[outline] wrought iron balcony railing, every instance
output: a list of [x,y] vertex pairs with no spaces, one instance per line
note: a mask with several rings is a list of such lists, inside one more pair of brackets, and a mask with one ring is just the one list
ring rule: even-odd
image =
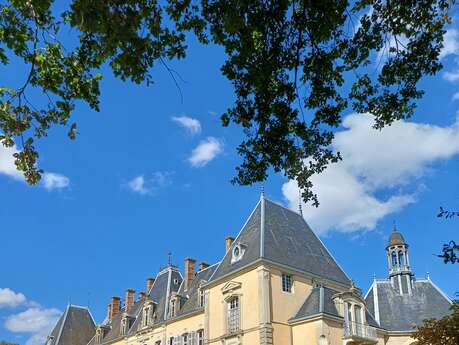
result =
[[376,339],[377,337],[376,328],[368,325],[349,321],[345,323],[344,332],[345,337],[358,337],[368,339]]

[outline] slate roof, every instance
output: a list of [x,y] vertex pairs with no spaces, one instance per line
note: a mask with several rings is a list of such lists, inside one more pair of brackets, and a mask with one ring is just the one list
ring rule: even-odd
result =
[[68,305],[64,313],[60,318],[48,337],[46,345],[86,345],[94,337],[95,331],[95,323],[89,311],[86,307],[81,307],[73,305]]
[[320,314],[326,314],[337,317],[341,317],[338,312],[332,298],[332,297],[339,292],[326,287],[319,286],[321,287],[314,287],[311,291],[307,298],[294,317],[289,320],[290,322],[298,320],[302,320],[310,318],[316,316]]
[[183,303],[180,309],[177,314],[177,317],[194,312],[200,310],[204,310],[204,308],[199,305],[199,288],[201,283],[208,282],[210,278],[217,268],[217,263],[201,271],[197,272],[195,277],[190,284],[186,291],[183,283],[178,292],[178,294],[184,298]]
[[[260,259],[279,264],[348,286],[350,286],[350,280],[331,255],[320,240],[310,228],[301,215],[262,197],[250,216],[212,277],[212,281],[234,272]],[[246,249],[243,258],[231,264],[232,249],[240,243]]]
[[[412,294],[400,294],[398,289],[394,289],[389,280],[376,280],[371,287],[368,292],[365,299],[367,307],[373,316],[378,320],[378,317],[375,313],[375,304],[377,303],[379,310],[379,322],[381,327],[390,331],[412,331],[414,326],[422,324],[424,319],[435,318],[440,318],[449,313],[449,309],[451,305],[451,300],[445,295],[429,280],[413,280]],[[375,301],[374,294],[375,285],[377,293],[377,301]]]
[[[182,282],[182,277],[178,269],[172,266],[171,265],[157,274],[155,281],[147,297],[136,301],[134,305],[129,308],[128,315],[134,318],[134,321],[127,333],[128,336],[134,334],[141,328],[141,313],[144,305],[148,300],[152,300],[155,305],[155,313],[156,317],[153,321],[153,324],[159,324],[165,321],[167,317],[168,298],[172,292],[177,292]],[[103,343],[107,343],[122,337],[121,332],[121,326],[123,315],[125,311],[125,307],[123,307],[118,314],[115,315],[112,320],[105,323],[110,329],[103,338]],[[94,338],[88,345],[93,345],[95,340]]]
[[[323,314],[343,319],[343,318],[339,313],[337,309],[333,300],[333,296],[339,292],[327,287],[318,286],[313,288],[303,304],[298,311],[294,317],[289,320],[289,322],[293,322],[297,321],[304,320]],[[367,309],[365,309],[366,320],[368,325],[375,327],[380,328],[380,327],[374,319]]]

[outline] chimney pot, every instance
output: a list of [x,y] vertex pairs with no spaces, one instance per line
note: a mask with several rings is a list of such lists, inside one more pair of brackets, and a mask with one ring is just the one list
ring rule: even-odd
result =
[[225,242],[226,250],[225,252],[228,252],[229,251],[234,240],[234,237],[228,236],[225,238]]
[[199,266],[199,270],[201,271],[209,267],[210,265],[204,262],[201,262]]
[[139,292],[139,293],[138,297],[140,301],[141,300],[145,298],[145,292]]
[[146,292],[147,294],[150,293],[150,292],[155,280],[155,278],[150,277],[148,278],[147,279],[147,288]]
[[113,296],[112,298],[111,308],[112,310],[111,315],[112,319],[116,314],[118,314],[120,310],[120,297],[116,296]]
[[128,312],[130,308],[130,307],[134,305],[134,300],[135,290],[131,288],[126,290],[125,298],[125,302],[126,312]]
[[196,260],[188,257],[186,258],[185,259],[184,267],[185,271],[185,290],[187,290],[189,286],[189,285],[194,278],[195,274],[195,266]]

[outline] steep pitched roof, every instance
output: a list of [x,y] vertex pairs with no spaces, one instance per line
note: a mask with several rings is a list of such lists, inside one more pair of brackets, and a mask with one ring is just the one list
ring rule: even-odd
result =
[[333,295],[339,292],[332,289],[325,287],[319,286],[321,287],[314,287],[311,292],[308,296],[305,301],[296,314],[293,318],[289,320],[290,322],[307,319],[316,316],[320,314],[325,314],[341,318],[335,305],[333,301]]
[[[131,306],[128,313],[128,315],[135,319],[127,333],[127,335],[135,334],[141,327],[141,315],[142,309],[147,299],[151,299],[155,305],[155,313],[156,317],[153,321],[153,324],[158,324],[164,322],[167,316],[167,311],[168,305],[167,300],[172,292],[177,292],[182,282],[182,278],[180,273],[177,268],[170,266],[157,274],[155,281],[150,291],[148,292],[149,296],[143,299],[137,300],[133,306]],[[102,343],[106,343],[122,337],[121,332],[121,324],[125,308],[123,307],[118,314],[113,317],[111,321],[108,321],[105,325],[109,326],[110,329],[105,336]],[[94,338],[90,344],[94,343]]]
[[[215,280],[230,273],[234,272],[260,259],[279,264],[348,286],[350,285],[350,280],[339,266],[320,240],[313,232],[301,215],[262,197],[250,216],[211,279]],[[245,250],[243,257],[237,262],[231,262],[233,248],[240,243]]]
[[367,294],[365,299],[367,307],[377,321],[379,317],[379,323],[381,327],[390,331],[413,331],[413,326],[422,324],[424,319],[435,318],[440,318],[449,313],[449,309],[452,303],[447,296],[442,293],[430,280],[417,280],[413,281],[412,294],[400,294],[398,289],[394,289],[389,280],[376,280],[371,287]]
[[208,281],[216,269],[218,264],[215,264],[201,271],[197,272],[195,278],[191,281],[190,285],[186,291],[183,283],[178,292],[179,295],[184,297],[184,302],[177,314],[177,317],[194,312],[194,311],[203,310],[204,308],[199,305],[199,292],[200,284]]
[[[309,319],[319,315],[327,315],[339,318],[343,318],[338,311],[333,300],[334,295],[339,292],[327,287],[319,286],[313,288],[303,304],[294,317],[288,321],[292,322]],[[367,320],[368,325],[379,328],[380,327],[369,312],[367,308],[365,308],[366,322]]]
[[73,305],[69,305],[49,335],[47,345],[86,345],[93,337],[95,333],[95,323],[88,309],[86,308]]

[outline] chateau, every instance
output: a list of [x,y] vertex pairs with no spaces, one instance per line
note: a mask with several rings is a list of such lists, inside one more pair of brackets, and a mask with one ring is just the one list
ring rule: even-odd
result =
[[124,298],[112,297],[105,320],[100,324],[96,324],[87,308],[69,305],[49,336],[46,345],[97,345],[102,344],[125,345],[243,345],[347,345],[356,344],[401,345],[412,343],[413,326],[418,325],[426,318],[439,318],[448,313],[452,302],[430,279],[416,279],[410,268],[408,245],[399,231],[393,230],[386,249],[389,278],[374,280],[366,295],[362,295],[300,214],[285,208],[267,199],[263,195],[235,239],[226,237],[226,250],[221,261],[211,265],[201,262],[197,268],[193,258],[185,258],[183,275],[174,265],[169,265],[152,278],[147,279],[146,290],[137,294],[131,289],[126,290]]

